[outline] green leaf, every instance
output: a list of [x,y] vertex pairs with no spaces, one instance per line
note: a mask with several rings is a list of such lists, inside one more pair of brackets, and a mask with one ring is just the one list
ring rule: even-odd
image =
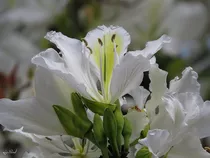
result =
[[142,148],[137,152],[136,157],[137,158],[152,158],[152,154],[149,150],[148,147],[144,147]]
[[71,96],[71,98],[75,114],[80,117],[80,118],[84,120],[88,120],[88,119],[85,107],[83,103],[82,102],[82,98],[78,95],[80,94],[74,93],[72,93]]
[[92,124],[91,121],[87,120],[83,120],[76,115],[72,113],[72,112],[65,108],[61,106],[55,105],[53,105],[53,107],[60,121],[60,122],[67,133],[68,134],[76,137],[83,138],[84,138],[85,134],[92,128]]
[[104,130],[106,135],[109,139],[110,144],[113,150],[116,157],[119,157],[119,152],[117,142],[117,123],[114,115],[112,111],[108,108],[104,111],[103,124]]
[[93,112],[98,114],[102,116],[103,115],[106,108],[108,108],[112,110],[113,111],[115,110],[116,106],[115,104],[107,104],[99,102],[98,102],[91,100],[90,100],[86,98],[82,97],[83,101],[88,108]]

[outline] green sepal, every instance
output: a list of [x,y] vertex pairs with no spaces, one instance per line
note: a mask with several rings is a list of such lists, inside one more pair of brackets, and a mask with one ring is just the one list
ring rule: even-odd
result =
[[100,115],[103,116],[105,109],[108,108],[112,110],[113,111],[115,110],[116,106],[115,104],[108,104],[95,101],[87,99],[87,98],[82,97],[83,101],[85,104],[91,111]]
[[109,139],[110,144],[116,157],[119,157],[119,152],[117,142],[117,123],[114,115],[112,111],[108,108],[104,111],[103,124],[104,130],[106,135]]
[[124,140],[124,148],[126,152],[128,152],[130,143],[130,138],[132,134],[132,126],[128,119],[125,117],[124,118],[124,125],[122,133]]
[[152,158],[152,154],[149,150],[148,147],[144,147],[142,148],[137,152],[136,157],[137,158]]
[[146,137],[148,132],[150,129],[150,124],[147,124],[144,129],[144,130],[141,131],[141,135],[140,139],[142,139]]
[[60,122],[67,133],[68,134],[75,137],[84,138],[86,133],[90,130],[91,130],[92,126],[92,125],[91,121],[87,120],[83,120],[76,115],[72,113],[72,112],[65,108],[61,106],[55,105],[53,105],[53,107],[57,115]]
[[121,150],[122,140],[122,133],[124,126],[124,118],[122,112],[121,113],[121,108],[119,104],[118,103],[115,112],[114,110],[114,114],[117,124],[117,141],[119,150]]
[[78,95],[80,94],[74,93],[71,94],[71,98],[73,106],[73,107],[75,114],[84,120],[88,120],[88,119],[85,107],[83,103],[82,102],[82,98]]

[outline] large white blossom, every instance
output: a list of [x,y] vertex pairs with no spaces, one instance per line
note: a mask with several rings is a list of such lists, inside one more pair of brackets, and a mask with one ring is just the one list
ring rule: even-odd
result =
[[78,40],[69,38],[57,32],[49,32],[46,36],[51,42],[55,43],[60,50],[61,58],[54,49],[49,49],[39,54],[32,59],[32,63],[46,68],[61,76],[64,79],[78,92],[87,98],[92,98],[98,101],[106,103],[114,103],[121,96],[127,93],[141,83],[143,75],[143,72],[148,71],[150,67],[149,59],[162,47],[162,44],[168,41],[168,37],[162,36],[158,41],[149,42],[143,51],[127,52],[127,48],[130,43],[130,36],[123,28],[114,26],[107,27],[105,26],[99,26],[99,27],[88,33],[82,42]]

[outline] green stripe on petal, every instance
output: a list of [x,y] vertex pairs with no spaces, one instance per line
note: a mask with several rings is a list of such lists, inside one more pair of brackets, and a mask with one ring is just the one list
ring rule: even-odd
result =
[[[123,37],[120,36],[120,35],[109,32],[107,32],[102,38],[98,38],[97,42],[96,40],[92,48],[93,56],[94,60],[99,68],[100,70],[100,65],[102,65],[102,69],[101,67],[102,73],[102,79],[104,82],[104,84],[102,88],[104,88],[104,98],[105,100],[109,100],[110,99],[109,94],[109,88],[111,80],[113,70],[115,63],[115,49],[117,53],[119,56],[122,52],[123,48]],[[103,61],[102,62],[102,63],[99,62]]]

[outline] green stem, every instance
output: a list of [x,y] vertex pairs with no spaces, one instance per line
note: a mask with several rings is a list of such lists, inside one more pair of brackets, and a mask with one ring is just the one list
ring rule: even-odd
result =
[[104,158],[109,158],[108,150],[107,147],[105,147],[101,148],[101,149],[103,157]]
[[118,133],[117,138],[117,142],[119,151],[121,151],[121,133]]
[[129,137],[125,137],[124,140],[124,149],[127,153],[129,149]]
[[117,141],[113,141],[112,143],[110,142],[111,147],[112,146],[113,151],[118,158],[120,158],[120,153],[119,153]]
[[98,147],[99,147],[94,137],[94,135],[92,131],[88,131],[90,132],[86,133],[85,138],[87,138],[89,140]]

